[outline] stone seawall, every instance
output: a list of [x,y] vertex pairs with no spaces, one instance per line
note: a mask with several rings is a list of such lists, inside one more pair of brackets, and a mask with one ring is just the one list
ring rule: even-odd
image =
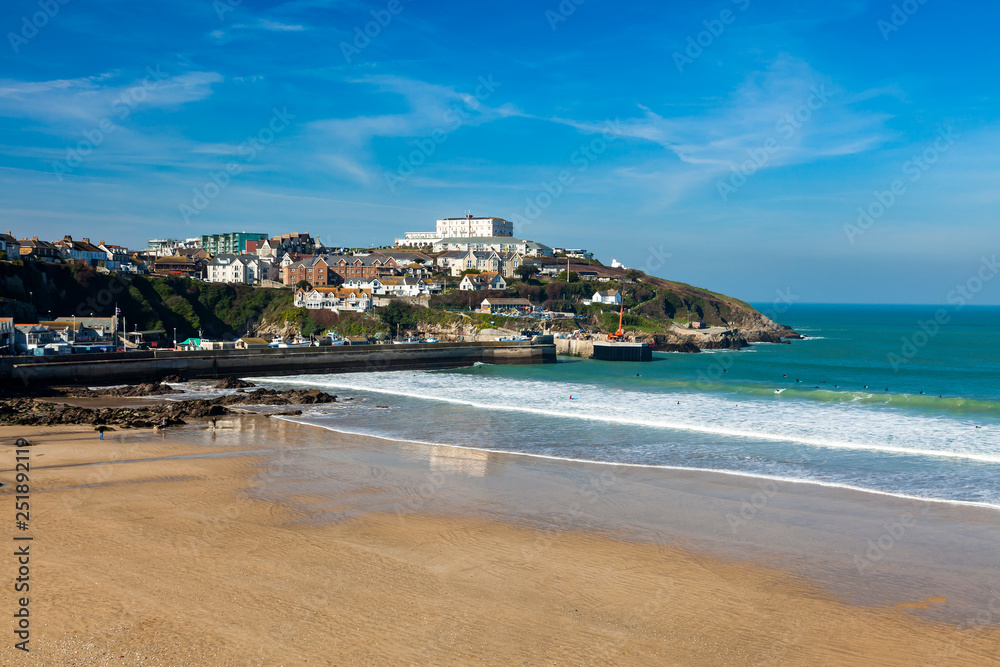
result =
[[458,343],[350,346],[183,352],[163,350],[113,355],[58,357],[0,357],[0,382],[21,385],[95,385],[157,380],[175,374],[187,379],[315,373],[444,368],[470,366],[478,362],[503,365],[556,363],[555,345],[541,345],[524,342],[494,342],[490,343]]
[[573,356],[592,358],[594,349],[593,341],[589,340],[582,340],[555,338],[556,351],[558,355]]

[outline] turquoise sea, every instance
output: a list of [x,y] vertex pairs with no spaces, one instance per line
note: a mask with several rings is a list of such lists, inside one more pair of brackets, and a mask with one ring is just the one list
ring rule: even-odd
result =
[[725,473],[859,489],[879,493],[1000,506],[1000,308],[896,306],[793,305],[777,319],[809,338],[786,345],[758,344],[742,351],[693,354],[655,353],[653,363],[633,364],[563,358],[554,366],[479,366],[458,370],[344,374],[255,379],[266,386],[317,387],[359,400],[309,412],[295,420],[327,429],[407,441],[603,463],[720,471]]

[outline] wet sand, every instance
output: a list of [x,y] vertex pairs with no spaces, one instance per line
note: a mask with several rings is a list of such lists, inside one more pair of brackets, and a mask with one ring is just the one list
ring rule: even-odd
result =
[[[89,427],[0,428],[0,483],[12,482],[13,440],[22,435],[32,440],[31,654],[15,652],[9,631],[0,648],[2,664],[246,665],[355,664],[926,664],[969,665],[1000,664],[1000,598],[981,600],[981,622],[945,623],[922,611],[946,606],[955,583],[980,576],[970,590],[988,592],[996,574],[980,551],[999,523],[992,514],[937,508],[919,518],[926,531],[899,542],[890,553],[917,556],[942,538],[961,540],[952,580],[932,568],[922,578],[931,594],[860,604],[836,591],[796,558],[791,525],[828,545],[855,519],[866,529],[900,509],[893,501],[867,498],[867,515],[849,495],[828,492],[808,507],[797,498],[818,493],[805,487],[780,491],[733,537],[754,547],[731,555],[726,512],[756,491],[751,481],[663,473],[596,470],[584,465],[558,464],[337,436],[276,419],[243,417],[220,419],[217,432],[198,424],[161,433],[116,431],[101,442]],[[13,556],[6,555],[1,614],[13,614]],[[4,540],[13,545],[13,489],[3,486],[0,502],[9,511]],[[712,509],[717,523],[708,520],[703,506],[729,494],[731,505]],[[856,535],[842,535],[844,555],[854,551]],[[818,504],[831,516],[816,527]],[[628,502],[640,496],[645,513]]]

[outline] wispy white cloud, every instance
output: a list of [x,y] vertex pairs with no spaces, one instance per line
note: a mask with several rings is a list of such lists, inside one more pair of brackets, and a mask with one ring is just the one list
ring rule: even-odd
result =
[[487,103],[495,94],[500,85],[487,77],[471,82],[467,91],[420,81],[391,76],[374,76],[353,82],[362,85],[371,87],[378,93],[404,97],[409,107],[406,112],[320,120],[309,123],[308,130],[314,135],[325,164],[362,182],[370,181],[375,175],[371,145],[375,138],[413,138],[426,137],[437,131],[447,134],[465,126],[476,126],[504,118],[524,115],[517,107],[507,104],[492,106]]
[[212,94],[212,86],[224,79],[216,72],[196,71],[173,75],[157,66],[150,66],[141,77],[127,80],[119,73],[106,74],[72,79],[33,82],[29,81],[0,80],[0,116],[28,119],[46,123],[48,130],[56,134],[73,134],[79,131],[79,123],[96,123],[105,118],[113,119],[126,109],[175,107],[204,99]]
[[265,30],[271,31],[288,32],[296,32],[305,30],[304,25],[292,24],[287,24],[279,22],[262,19],[258,23],[259,27]]

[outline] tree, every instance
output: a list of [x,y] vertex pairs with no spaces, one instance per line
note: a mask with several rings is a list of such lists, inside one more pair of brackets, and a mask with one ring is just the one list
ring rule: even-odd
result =
[[567,277],[567,271],[561,271],[557,276],[558,281],[566,282],[579,281],[579,277],[577,273],[572,271],[568,272],[568,280]]
[[303,279],[297,282],[295,286],[297,290],[305,290],[307,291],[312,290],[313,286],[308,281]]
[[645,275],[643,272],[635,269],[628,269],[626,272],[625,277],[630,280],[634,281],[638,281],[641,277]]
[[520,278],[525,281],[529,280],[536,276],[541,272],[539,266],[523,264],[514,269],[514,273]]
[[412,329],[417,326],[417,310],[414,306],[399,300],[393,300],[387,305],[379,309],[378,313],[382,321],[391,328],[389,330],[395,333],[397,327],[402,330]]
[[480,269],[476,268],[470,268],[462,271],[462,275],[477,274],[481,274],[482,272]]

